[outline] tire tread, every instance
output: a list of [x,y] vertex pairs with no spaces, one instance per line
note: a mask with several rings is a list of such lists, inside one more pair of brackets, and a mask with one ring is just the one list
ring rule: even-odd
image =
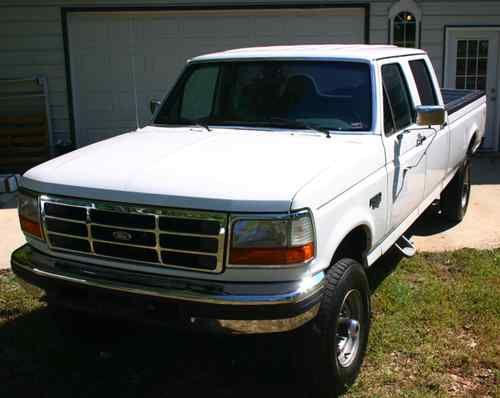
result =
[[440,205],[443,215],[451,221],[454,222],[460,222],[464,218],[467,208],[463,209],[461,204],[462,196],[462,190],[465,174],[470,172],[469,168],[470,166],[470,162],[466,160],[462,166],[456,173],[452,180],[444,190],[441,195]]
[[[313,398],[336,397],[345,392],[354,381],[359,371],[366,348],[366,341],[360,350],[360,359],[356,360],[357,365],[346,373],[342,371],[332,369],[332,365],[336,369],[337,365],[333,365],[332,358],[328,355],[331,327],[337,314],[333,309],[338,308],[343,297],[339,296],[339,291],[343,291],[344,278],[354,278],[367,296],[366,321],[366,339],[369,333],[370,323],[369,284],[363,266],[354,259],[342,258],[334,263],[326,274],[324,291],[320,309],[316,318],[306,330],[304,345],[306,349],[305,356],[310,371],[312,371],[311,377],[313,385]],[[336,376],[332,379],[332,370]]]

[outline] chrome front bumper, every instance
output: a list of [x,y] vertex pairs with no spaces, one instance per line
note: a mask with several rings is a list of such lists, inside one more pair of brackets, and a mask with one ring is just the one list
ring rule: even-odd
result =
[[[50,256],[25,245],[14,252],[11,259],[12,268],[22,285],[32,294],[38,297],[44,296],[62,305],[80,308],[85,307],[89,297],[96,298],[98,302],[104,293],[108,298],[128,296],[135,303],[140,299],[134,314],[145,315],[145,308],[158,308],[160,317],[175,312],[178,316],[180,322],[189,329],[194,329],[241,334],[281,332],[295,329],[315,317],[319,308],[324,282],[324,272],[306,277],[300,281],[263,283],[247,283],[235,282],[227,283],[160,276],[97,266],[86,263],[65,260]],[[125,308],[115,308],[109,314],[115,315]],[[117,306],[126,307],[121,297]],[[74,300],[74,291],[79,291],[78,300]],[[96,301],[90,307],[95,307]]]

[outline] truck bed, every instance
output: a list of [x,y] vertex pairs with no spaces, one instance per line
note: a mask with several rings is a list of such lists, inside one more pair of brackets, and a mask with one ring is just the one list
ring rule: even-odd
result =
[[449,115],[457,111],[485,95],[484,91],[478,90],[452,89],[441,89],[443,100],[447,111]]

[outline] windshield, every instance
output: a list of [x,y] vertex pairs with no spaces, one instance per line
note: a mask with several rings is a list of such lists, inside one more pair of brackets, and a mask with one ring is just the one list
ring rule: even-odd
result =
[[194,64],[187,68],[160,110],[154,122],[160,125],[185,125],[189,124],[301,128],[305,126],[342,131],[365,131],[371,129],[371,90],[369,65],[364,63],[332,61],[239,61],[235,62],[206,63]]

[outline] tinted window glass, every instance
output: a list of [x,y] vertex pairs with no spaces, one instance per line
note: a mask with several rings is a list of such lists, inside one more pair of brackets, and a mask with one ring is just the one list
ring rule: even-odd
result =
[[205,118],[209,116],[212,110],[212,107],[219,68],[218,66],[206,66],[208,67],[198,69],[194,71],[190,78],[186,83],[183,94],[180,115],[181,119],[194,120]]
[[424,105],[437,105],[437,98],[435,93],[434,88],[429,71],[426,64],[424,60],[417,60],[409,62],[415,81],[419,93],[421,104]]
[[393,118],[392,111],[389,104],[386,93],[384,88],[383,92],[383,96],[384,116],[384,131],[386,135],[390,135],[394,133],[395,131]]
[[399,64],[390,64],[382,66],[382,75],[383,81],[392,110],[395,124],[396,130],[400,130],[411,124],[413,119],[413,113],[407,86]]
[[188,67],[157,116],[155,123],[169,125],[187,124],[194,120],[211,125],[234,125],[266,127],[300,128],[290,122],[298,122],[339,131],[370,131],[372,121],[370,68],[368,64],[355,62],[305,61],[235,61],[217,63],[195,64]]

